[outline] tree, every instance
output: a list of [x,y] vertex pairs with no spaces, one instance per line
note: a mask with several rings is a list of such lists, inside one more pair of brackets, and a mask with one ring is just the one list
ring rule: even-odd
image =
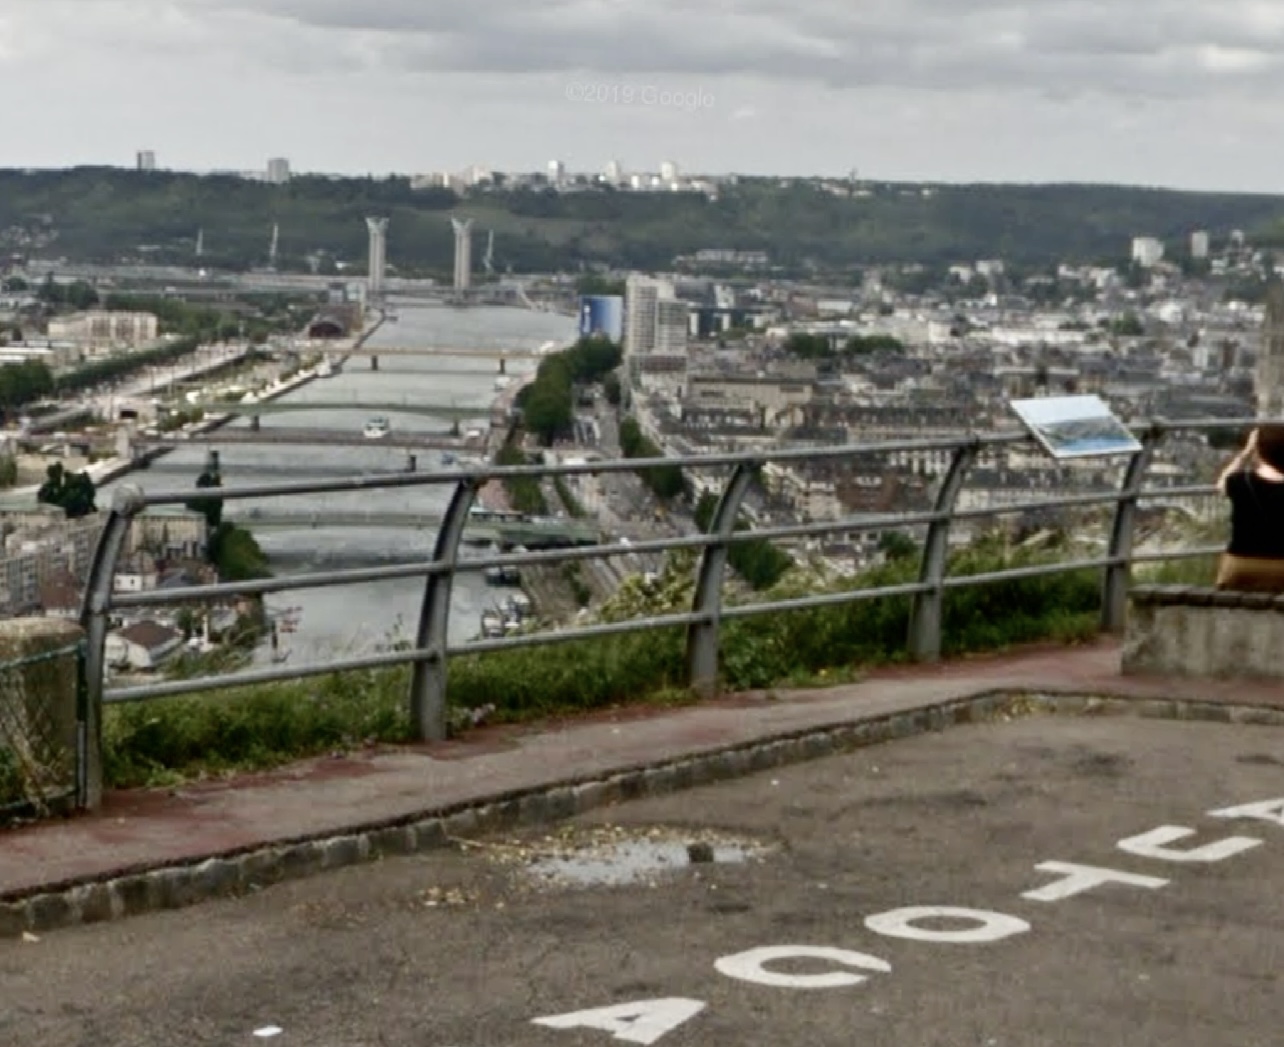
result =
[[617,374],[612,373],[607,376],[603,384],[605,397],[608,403],[612,406],[618,407],[622,399],[622,391],[621,382]]
[[[207,523],[208,533],[213,534],[222,524],[223,498],[205,496],[191,499],[185,503],[185,507],[191,511],[203,514]],[[221,476],[216,468],[203,471],[196,480],[196,488],[207,489],[221,487]]]
[[54,505],[63,509],[68,519],[82,518],[96,512],[96,493],[92,479],[87,472],[68,474],[61,463],[54,463],[48,467],[45,481],[38,490],[37,499],[39,503]]

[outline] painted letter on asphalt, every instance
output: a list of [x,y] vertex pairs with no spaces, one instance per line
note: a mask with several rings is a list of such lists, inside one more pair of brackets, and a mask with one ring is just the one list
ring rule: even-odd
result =
[[663,1036],[700,1013],[707,1006],[703,1001],[681,998],[667,998],[633,1002],[561,1015],[534,1019],[531,1023],[556,1029],[591,1028],[613,1033],[616,1040],[645,1045],[654,1044]]
[[1147,889],[1156,889],[1167,885],[1170,881],[1156,877],[1138,875],[1105,868],[1058,861],[1048,861],[1035,866],[1038,871],[1061,874],[1062,878],[1043,887],[1023,893],[1020,897],[1032,900],[1047,902],[1059,901],[1109,883],[1115,883]]
[[813,959],[826,960],[851,968],[887,973],[891,972],[891,966],[882,960],[867,954],[829,947],[789,946],[759,948],[721,958],[715,962],[715,968],[725,976],[766,986],[802,989],[817,989],[850,986],[866,982],[867,976],[837,971],[821,974],[786,974],[767,970],[765,964],[774,960],[791,959]]
[[[865,922],[867,928],[885,936],[920,941],[943,943],[981,943],[998,941],[1030,930],[1030,924],[1016,917],[994,912],[956,907],[922,906],[904,908],[868,917]],[[915,922],[928,919],[961,920],[975,922],[978,926],[960,930],[932,930],[915,926]]]
[[1117,845],[1120,850],[1143,857],[1185,863],[1221,861],[1251,849],[1261,844],[1261,840],[1245,837],[1229,837],[1192,849],[1174,849],[1165,845],[1195,835],[1194,830],[1176,826],[1161,826],[1155,830],[1119,841]]
[[1209,817],[1224,819],[1260,819],[1284,827],[1284,798],[1277,799],[1231,807],[1209,812]]

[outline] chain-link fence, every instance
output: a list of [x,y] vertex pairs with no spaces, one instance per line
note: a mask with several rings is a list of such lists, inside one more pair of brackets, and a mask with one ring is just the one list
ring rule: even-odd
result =
[[72,806],[78,795],[84,690],[83,645],[75,644],[0,663],[0,821],[42,814]]

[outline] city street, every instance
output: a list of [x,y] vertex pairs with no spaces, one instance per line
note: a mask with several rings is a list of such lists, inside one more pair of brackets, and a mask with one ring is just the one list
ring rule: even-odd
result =
[[[1141,720],[1035,718],[949,730],[667,797],[634,802],[534,835],[488,839],[417,858],[395,859],[263,890],[250,897],[0,944],[0,1042],[59,1047],[185,1047],[265,1043],[305,1047],[587,1047],[620,1043],[689,1047],[907,1047],[1276,1047],[1284,1014],[1280,945],[1284,937],[1284,750],[1272,728]],[[558,864],[557,855],[583,843],[594,851]]]

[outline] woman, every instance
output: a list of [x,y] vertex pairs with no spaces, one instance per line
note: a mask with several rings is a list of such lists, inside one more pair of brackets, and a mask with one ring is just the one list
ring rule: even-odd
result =
[[1227,551],[1223,554],[1216,585],[1220,590],[1284,592],[1284,424],[1272,424],[1253,431],[1244,448],[1227,466],[1219,478],[1218,487],[1231,501],[1231,535]]

